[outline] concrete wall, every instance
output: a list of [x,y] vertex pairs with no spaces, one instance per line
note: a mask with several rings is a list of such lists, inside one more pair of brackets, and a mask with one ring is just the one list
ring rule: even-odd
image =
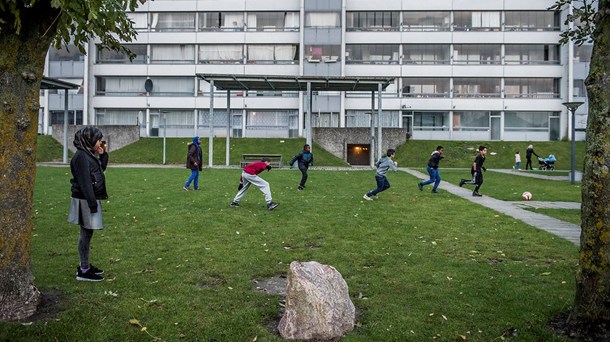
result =
[[[347,144],[370,144],[370,128],[313,128],[313,141],[337,157],[347,161]],[[382,133],[382,149],[383,153],[390,148],[395,148],[406,142],[407,129],[399,128],[383,128]],[[375,134],[377,134],[377,130],[375,127]]]
[[[109,152],[116,150],[135,142],[140,139],[140,127],[136,125],[109,125],[97,127],[102,130],[103,138],[107,143]],[[74,152],[75,148],[73,144],[75,131],[85,126],[81,125],[68,125],[68,148]],[[53,138],[63,145],[63,124],[59,125],[52,125],[52,134]]]

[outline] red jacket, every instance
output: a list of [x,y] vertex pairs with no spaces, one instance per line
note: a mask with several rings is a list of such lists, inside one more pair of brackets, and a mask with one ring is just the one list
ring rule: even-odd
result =
[[264,162],[254,162],[250,164],[249,164],[245,167],[244,168],[244,172],[245,172],[252,175],[257,175],[266,170],[267,164]]

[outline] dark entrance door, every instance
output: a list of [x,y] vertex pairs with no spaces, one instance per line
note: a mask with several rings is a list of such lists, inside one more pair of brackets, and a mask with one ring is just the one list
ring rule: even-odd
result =
[[370,144],[347,144],[347,162],[351,165],[370,165]]

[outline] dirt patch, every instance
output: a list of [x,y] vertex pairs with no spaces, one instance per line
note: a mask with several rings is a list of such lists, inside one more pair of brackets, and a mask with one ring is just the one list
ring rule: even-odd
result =
[[259,280],[252,280],[254,290],[284,297],[286,296],[287,283],[287,279],[285,275],[280,275],[268,278]]
[[221,278],[217,277],[209,276],[204,277],[204,278],[197,282],[197,287],[202,288],[214,289],[224,284],[225,284],[225,280]]
[[569,312],[564,312],[553,318],[549,323],[550,328],[554,331],[556,335],[574,339],[583,342],[589,342],[610,341],[610,325],[606,322],[575,321],[574,319],[569,320]]
[[39,303],[36,311],[33,315],[26,319],[18,321],[24,323],[30,323],[55,317],[57,314],[63,310],[61,304],[63,297],[60,291],[56,289],[40,289],[41,293],[41,299]]

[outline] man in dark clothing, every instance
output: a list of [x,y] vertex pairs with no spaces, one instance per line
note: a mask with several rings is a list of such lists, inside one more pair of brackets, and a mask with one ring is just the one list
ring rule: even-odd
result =
[[307,173],[309,166],[313,165],[313,155],[311,152],[311,148],[309,144],[305,144],[303,149],[304,150],[300,152],[290,160],[290,167],[292,168],[295,162],[298,162],[298,167],[302,174],[302,177],[299,185],[297,189],[300,191],[305,188],[305,184],[308,178]]
[[190,183],[193,182],[195,190],[199,190],[199,173],[202,169],[202,150],[200,146],[201,142],[201,137],[195,136],[192,141],[193,142],[188,144],[188,152],[186,162],[186,168],[191,169],[191,174],[183,188],[185,191],[189,191]]
[[483,146],[479,146],[479,154],[476,158],[471,169],[472,180],[468,181],[464,179],[461,179],[459,185],[461,188],[465,184],[477,184],[472,194],[473,196],[478,197],[482,196],[478,191],[483,183],[483,171],[487,170],[483,165],[485,160],[487,151],[487,147]]
[[531,157],[532,159],[532,154],[536,156],[538,159],[539,155],[536,154],[534,150],[533,145],[530,144],[527,148],[526,151],[526,170],[531,169],[532,169],[532,164]]
[[423,191],[423,186],[434,182],[432,193],[438,193],[437,188],[441,181],[440,173],[438,169],[439,164],[440,160],[444,158],[444,148],[441,146],[437,146],[436,150],[432,152],[430,157],[426,168],[428,173],[430,176],[429,180],[418,183],[418,187],[420,191]]
[[240,178],[240,183],[238,187],[238,192],[230,204],[232,208],[240,207],[239,202],[249,188],[252,183],[259,188],[264,194],[268,210],[272,210],[280,204],[272,201],[269,183],[257,175],[261,173],[265,170],[271,170],[270,159],[268,158],[264,158],[259,162],[254,162],[244,167],[242,174]]

